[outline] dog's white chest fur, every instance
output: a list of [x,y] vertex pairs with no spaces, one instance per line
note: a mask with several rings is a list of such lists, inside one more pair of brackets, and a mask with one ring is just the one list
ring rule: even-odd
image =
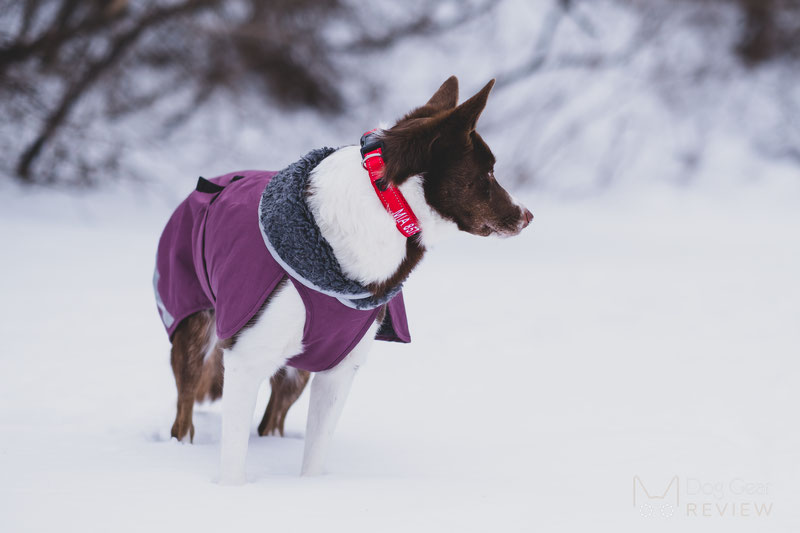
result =
[[[308,205],[322,234],[330,244],[344,274],[364,284],[383,281],[396,271],[406,254],[405,237],[396,231],[393,218],[387,214],[381,203],[376,199],[374,191],[366,172],[362,167],[359,149],[354,146],[340,149],[323,160],[310,175]],[[342,206],[352,206],[343,210]]]
[[[398,231],[394,220],[377,198],[367,173],[362,167],[360,151],[357,146],[348,146],[338,150],[326,158],[311,172],[308,205],[323,236],[329,242],[344,273],[363,284],[383,282],[395,273],[405,257],[407,239]],[[425,201],[421,178],[416,176],[409,179],[399,187],[419,220],[422,244],[428,246],[447,234],[458,230],[455,224],[442,218]]]

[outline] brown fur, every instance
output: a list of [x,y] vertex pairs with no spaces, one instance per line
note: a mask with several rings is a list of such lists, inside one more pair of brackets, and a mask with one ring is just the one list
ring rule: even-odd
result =
[[214,401],[221,398],[223,386],[223,353],[221,347],[218,342],[209,358],[204,363],[202,369],[196,392],[195,399],[197,403],[207,400]]
[[[193,407],[196,398],[205,396],[205,391],[200,389],[201,382],[210,390],[215,380],[208,376],[203,380],[204,374],[214,374],[211,370],[204,372],[204,358],[213,334],[214,320],[214,311],[209,310],[196,313],[181,322],[172,339],[171,362],[178,393],[176,418],[171,430],[171,435],[179,440],[183,439],[188,432],[192,441],[195,433],[192,421]],[[210,357],[209,362],[215,361],[215,357]]]
[[284,436],[284,428],[285,418],[289,409],[301,395],[310,377],[310,373],[302,370],[291,371],[284,366],[270,378],[271,390],[271,396],[261,422],[258,427],[258,433],[262,436],[271,435],[277,433],[282,437]]

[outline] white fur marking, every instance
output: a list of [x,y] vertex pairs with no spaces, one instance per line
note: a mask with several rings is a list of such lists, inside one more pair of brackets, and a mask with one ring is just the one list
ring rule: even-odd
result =
[[405,256],[407,239],[397,231],[394,220],[386,211],[374,191],[367,172],[361,165],[360,149],[356,146],[348,146],[338,150],[324,159],[311,173],[308,203],[323,236],[330,244],[345,275],[363,284],[385,281],[396,271]]
[[508,193],[511,200],[520,210],[521,213],[520,220],[517,227],[518,232],[525,228],[526,222],[524,213],[527,209],[525,205],[523,204],[512,195]]
[[215,325],[212,323],[210,326],[211,330],[211,334],[208,343],[206,347],[206,351],[203,358],[204,364],[206,360],[213,355],[216,349],[216,346],[219,339],[217,333]]
[[[338,150],[323,160],[311,173],[308,203],[322,234],[331,245],[344,274],[364,284],[386,281],[396,271],[406,254],[406,239],[397,229],[394,219],[385,209],[375,193],[366,170],[362,168],[360,151],[357,146],[348,146]],[[426,248],[458,230],[456,224],[443,218],[430,207],[425,200],[421,176],[413,176],[399,187],[418,219],[421,230],[420,240]]]

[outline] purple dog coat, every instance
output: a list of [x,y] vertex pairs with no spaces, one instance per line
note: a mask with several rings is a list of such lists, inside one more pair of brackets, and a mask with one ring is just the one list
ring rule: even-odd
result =
[[[217,336],[225,340],[240,331],[256,314],[281,281],[288,277],[300,295],[306,310],[302,352],[288,361],[289,366],[310,371],[321,371],[334,367],[356,346],[376,319],[381,307],[386,304],[386,316],[378,331],[377,339],[407,343],[411,340],[400,286],[383,300],[369,298],[363,287],[335,272],[339,263],[330,266],[330,246],[318,233],[303,199],[305,189],[302,184],[313,167],[333,150],[311,152],[298,163],[278,173],[266,171],[246,171],[228,174],[209,180],[200,179],[198,186],[176,209],[162,234],[158,247],[154,285],[159,312],[170,339],[182,320],[201,310],[215,309]],[[329,255],[321,259],[320,252],[309,253],[309,238]],[[298,238],[276,238],[276,225],[281,234],[302,232]],[[294,214],[286,209],[293,207],[302,213],[303,221],[294,223]],[[299,198],[272,198],[288,191]]]

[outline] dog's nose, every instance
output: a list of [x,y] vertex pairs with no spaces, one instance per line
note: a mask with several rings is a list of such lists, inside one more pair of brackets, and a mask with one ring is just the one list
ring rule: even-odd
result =
[[522,226],[524,228],[528,226],[532,221],[534,217],[532,213],[529,209],[525,208],[523,208],[524,210],[523,214],[524,220],[524,222]]

